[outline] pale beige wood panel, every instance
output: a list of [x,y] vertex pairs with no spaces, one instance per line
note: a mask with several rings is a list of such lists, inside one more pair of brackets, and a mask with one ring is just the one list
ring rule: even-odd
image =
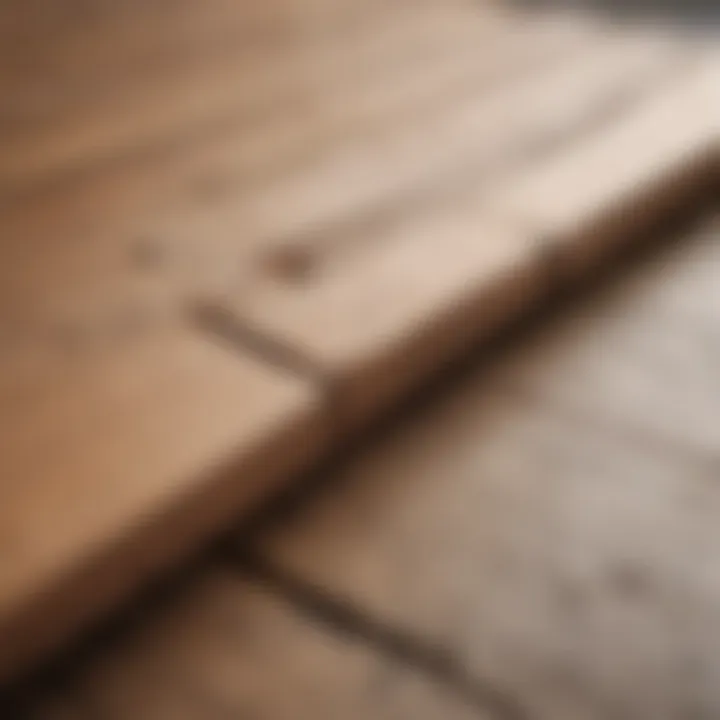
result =
[[[540,22],[506,31],[511,47],[487,53],[483,65],[501,82],[469,84],[463,96],[438,97],[435,103],[415,108],[415,112],[369,128],[361,124],[355,132],[319,143],[315,152],[270,174],[238,196],[197,208],[169,208],[166,220],[150,219],[143,229],[153,235],[175,238],[188,248],[201,247],[207,261],[226,271],[239,263],[231,258],[250,252],[251,258],[269,244],[308,245],[338,242],[369,216],[391,214],[408,202],[422,202],[436,194],[450,194],[471,185],[479,197],[512,170],[521,171],[530,160],[551,152],[570,135],[581,133],[611,106],[623,105],[685,60],[686,49],[660,37],[617,32],[581,23],[560,25]],[[526,62],[525,71],[509,73],[508,64],[516,65],[518,55]]]
[[[496,155],[502,169],[502,151],[535,150],[573,126],[588,122],[619,94],[626,101],[631,81],[638,84],[652,68],[674,66],[678,59],[666,43],[621,35],[612,40],[604,37],[569,70],[559,69],[545,73],[552,82],[550,93],[539,93],[537,73],[523,87],[429,119],[422,119],[414,134],[399,133],[388,146],[370,137],[366,151],[330,157],[326,164],[304,168],[287,182],[281,177],[277,187],[211,217],[175,221],[172,235],[220,240],[216,263],[230,289],[213,301],[243,329],[270,339],[326,374],[337,394],[345,422],[362,422],[467,344],[539,297],[550,281],[542,255],[542,242],[528,242],[532,236],[500,226],[482,204],[483,187],[476,177],[461,190],[438,187],[439,198],[408,203],[407,193],[432,181],[449,150],[453,164],[480,162]],[[482,107],[492,116],[494,132],[475,134],[471,126],[480,121]],[[227,258],[243,254],[238,237],[246,239],[250,256],[242,273]],[[400,206],[385,209],[388,196]],[[357,214],[356,224],[341,219]],[[436,209],[422,210],[423,201]]]
[[[235,360],[228,357],[228,368],[210,357],[205,368],[175,368],[175,363],[186,356],[185,340],[166,339],[164,324],[178,312],[163,258],[148,254],[146,238],[122,235],[118,221],[142,195],[143,188],[132,187],[133,174],[121,171],[74,186],[49,186],[4,208],[3,335],[2,382],[6,413],[12,415],[13,433],[7,433],[8,484],[4,503],[16,514],[4,531],[8,543],[4,603],[2,673],[14,671],[118,598],[164,561],[199,541],[200,535],[215,529],[225,513],[241,509],[240,503],[222,505],[214,496],[233,487],[221,479],[217,485],[203,474],[215,450],[219,461],[231,458],[236,442],[265,441],[263,412],[286,410],[290,421],[309,416],[308,423],[279,428],[276,433],[298,433],[295,446],[258,468],[253,465],[265,445],[239,448],[241,468],[253,479],[247,492],[266,494],[277,480],[316,450],[316,398],[287,399],[287,408],[276,395],[271,370],[238,368],[239,381],[259,406],[258,413],[234,396],[241,388],[222,387],[221,379]],[[157,459],[137,455],[145,446],[144,422],[164,440]],[[129,376],[139,396],[117,397],[114,382]],[[215,411],[210,437],[201,431],[186,445],[186,436]],[[185,513],[186,484],[198,494],[192,522]],[[165,400],[174,381],[178,386],[177,406]],[[190,352],[202,354],[203,341],[187,339]],[[53,434],[51,454],[45,459],[42,444]],[[63,413],[78,415],[78,424],[64,424]],[[220,401],[231,403],[231,416],[220,412]],[[121,414],[114,424],[102,417],[105,412]],[[259,423],[260,440],[249,432]],[[242,357],[237,362],[254,366],[254,362]],[[48,501],[58,495],[57,506]]]
[[671,718],[694,707],[717,713],[720,664],[717,660],[718,595],[715,555],[720,500],[712,471],[687,464],[653,446],[649,452],[584,425],[580,418],[558,416],[548,405],[499,400],[487,383],[476,380],[464,384],[442,407],[434,406],[411,426],[392,435],[340,474],[339,485],[267,541],[273,562],[331,594],[455,657],[471,674],[522,699],[532,718]]
[[[308,33],[316,32],[318,40],[328,40],[325,33],[346,36],[348,23],[363,27],[377,19],[377,7],[371,3],[339,2],[298,3],[288,0],[253,5],[224,0],[212,0],[201,5],[175,0],[163,3],[86,3],[84,7],[39,3],[32,7],[24,3],[6,3],[0,16],[0,31],[4,39],[2,84],[8,94],[4,106],[7,129],[18,131],[18,138],[6,137],[7,141],[50,134],[53,122],[97,120],[98,111],[110,112],[114,98],[115,110],[122,109],[128,114],[127,102],[136,99],[153,100],[151,89],[158,90],[158,81],[177,83],[178,77],[190,72],[186,86],[193,88],[193,72],[209,81],[212,69],[239,69],[280,53],[283,47],[292,53],[309,44]],[[394,9],[404,7],[397,4],[386,11],[388,20],[398,17]]]
[[128,626],[122,639],[91,654],[81,666],[68,673],[64,686],[38,702],[30,716],[35,720],[88,720],[99,716],[122,720],[216,720],[247,717],[270,718],[274,720],[364,720],[371,717],[381,720],[464,720],[494,716],[471,706],[425,677],[355,641],[340,636],[306,618],[283,599],[223,570],[210,568],[173,600],[162,604],[140,622]]
[[[624,303],[610,304],[606,313],[586,313],[567,322],[567,333],[549,332],[516,343],[496,361],[473,370],[345,464],[323,487],[263,535],[266,556],[275,566],[386,623],[442,648],[477,677],[494,682],[523,700],[532,718],[641,718],[714,717],[720,712],[718,642],[720,603],[716,551],[720,536],[720,495],[716,469],[719,390],[712,349],[717,338],[717,322],[668,322],[668,311],[654,315],[646,306],[634,316],[632,299],[624,292]],[[656,279],[656,298],[672,292],[673,273],[663,266]],[[691,292],[682,258],[675,256],[685,293]],[[696,444],[702,438],[711,442],[702,450]],[[646,351],[637,353],[634,334]]]
[[182,144],[233,125],[260,123],[272,111],[292,114],[317,101],[318,93],[356,84],[367,76],[376,77],[399,61],[408,48],[417,52],[452,35],[461,45],[475,28],[481,35],[485,25],[491,26],[498,13],[478,11],[458,3],[440,5],[423,0],[383,6],[365,3],[318,3],[316,7],[275,0],[264,13],[252,5],[236,3],[206,10],[168,4],[166,28],[154,32],[161,37],[159,47],[147,46],[154,33],[136,15],[136,25],[119,32],[112,24],[80,32],[70,57],[76,61],[54,78],[41,74],[14,88],[19,71],[8,77],[3,180],[8,189],[31,180],[42,181],[44,173],[71,170],[135,152],[157,152],[156,145]]
[[490,331],[540,296],[546,288],[543,263],[527,236],[492,221],[470,195],[399,218],[394,222],[356,232],[351,243],[299,261],[282,257],[267,259],[266,279],[232,295],[220,296],[209,306],[231,326],[265,337],[299,357],[328,380],[339,424],[362,424],[475,339]]
[[593,301],[577,304],[573,317],[539,332],[538,342],[520,356],[509,358],[497,380],[544,402],[550,402],[607,425],[611,429],[639,436],[639,441],[672,447],[712,464],[720,455],[720,425],[717,408],[720,401],[720,376],[717,353],[720,322],[720,300],[718,296],[720,236],[717,219],[696,236],[669,250],[659,250],[646,266],[629,275],[617,293],[608,293]]
[[[442,88],[456,72],[469,74],[464,82],[501,72],[523,57],[527,61],[558,43],[578,43],[588,29],[581,25],[558,28],[554,21],[516,31],[505,27],[495,41],[510,48],[482,48],[475,70],[469,56],[447,51],[427,60],[430,77],[404,58],[397,80],[415,78],[400,91],[376,82],[338,98],[329,91],[325,101],[299,118],[275,118],[263,131],[200,144],[154,161],[150,158],[51,187],[13,204],[4,214],[6,268],[13,268],[3,284],[6,308],[23,308],[23,313],[43,315],[42,305],[50,305],[52,314],[67,314],[65,306],[85,308],[88,298],[102,307],[95,315],[126,313],[106,304],[139,306],[126,312],[144,315],[160,312],[156,306],[217,281],[217,275],[235,277],[244,263],[240,250],[253,246],[252,238],[298,233],[302,236],[308,224],[323,231],[323,222],[336,222],[396,196],[434,177],[438,157],[462,155],[479,140],[486,152],[541,142],[591,114],[620,90],[664,66],[667,55],[661,44],[625,38],[606,48],[604,40],[595,39],[595,48],[577,69],[554,76],[548,92],[550,113],[535,117],[545,107],[533,81],[527,81],[512,114],[506,110],[502,97],[465,113],[463,107],[439,112],[431,108],[434,94],[447,99]],[[138,245],[162,256],[163,272],[138,273],[131,266]],[[377,152],[386,142],[395,143],[393,172],[383,172]],[[228,198],[219,204],[193,196],[207,183]],[[251,193],[246,192],[254,172],[271,176]],[[487,114],[494,133],[476,132],[476,121],[483,126]],[[471,34],[487,36],[488,29],[482,22]],[[295,169],[293,155],[311,155]],[[450,142],[436,142],[444,126]],[[470,83],[464,93],[484,95]],[[93,286],[100,286],[106,296],[101,301]],[[42,288],[55,287],[52,298]]]
[[[554,74],[547,94],[540,97],[533,78],[517,94],[522,101],[511,105],[517,112],[509,113],[502,98],[513,99],[510,92],[491,102],[476,102],[485,94],[470,81],[496,74],[548,52],[548,46],[579,43],[589,30],[583,23],[564,25],[556,19],[515,30],[508,23],[473,64],[470,56],[446,50],[426,60],[430,79],[416,67],[419,56],[401,57],[399,78],[415,78],[400,92],[375,81],[340,98],[329,92],[325,102],[308,110],[303,119],[285,118],[257,135],[250,133],[171,154],[160,161],[146,160],[49,187],[3,209],[3,335],[28,335],[33,342],[69,325],[94,332],[129,323],[152,323],[176,302],[213,284],[254,272],[253,257],[248,264],[240,251],[275,235],[300,234],[300,242],[308,224],[333,238],[334,230],[322,224],[367,211],[374,203],[391,203],[392,198],[434,178],[438,157],[463,155],[479,141],[485,151],[517,146],[519,139],[534,144],[589,115],[629,81],[636,82],[665,63],[665,47],[625,37],[605,47],[606,40],[597,37],[578,68]],[[432,109],[433,95],[449,100],[443,90],[447,69],[467,75],[465,93],[473,97],[469,108]],[[193,197],[193,188],[219,181],[229,179],[226,202],[218,204]],[[422,13],[416,23],[420,39],[445,38],[446,30],[432,29]],[[249,194],[246,186],[254,171],[272,176]],[[385,142],[393,145],[393,167],[384,171]],[[486,16],[470,34],[487,38]],[[489,113],[494,133],[476,132]],[[291,159],[300,151],[311,154],[296,169]],[[459,25],[460,7],[452,7],[450,27]],[[537,118],[547,97],[551,111]],[[155,221],[164,214],[176,218],[169,223]]]
[[166,327],[60,358],[45,352],[4,355],[0,383],[0,463],[0,677],[13,673],[132,591],[135,586],[190,549],[317,456],[324,439],[321,404],[313,388],[266,365],[255,358],[180,328]]
[[[298,73],[287,80],[285,107],[268,108],[251,128],[242,126],[168,148],[156,155],[157,147],[147,156],[133,157],[117,166],[69,177],[3,206],[4,246],[44,258],[48,252],[81,257],[106,252],[108,244],[133,244],[136,236],[156,238],[147,216],[165,201],[166,212],[183,215],[188,208],[204,207],[211,216],[219,209],[207,203],[204,190],[228,194],[231,204],[239,201],[256,175],[283,176],[299,157],[339,147],[344,134],[373,133],[385,123],[403,124],[421,107],[454,93],[489,71],[499,45],[515,36],[507,27],[493,43],[492,51],[478,46],[500,22],[483,17],[475,24],[476,14],[455,14],[448,6],[443,13],[409,13],[399,28],[394,13],[376,34],[368,28],[359,43],[349,43],[342,33],[331,33],[330,44],[312,62],[276,53],[276,61]],[[348,61],[364,74],[361,84],[346,72]],[[255,82],[263,88],[272,83],[262,73]],[[253,94],[241,83],[237,84],[250,104]],[[23,259],[20,263],[22,271],[33,270],[33,263]],[[343,82],[341,88],[330,78],[334,71]],[[42,252],[35,251],[34,244],[42,244]],[[172,244],[173,237],[160,239]]]
[[[491,219],[473,185],[459,198],[446,177],[459,178],[470,165],[486,170],[553,147],[558,135],[581,129],[606,107],[675,65],[675,47],[632,35],[605,36],[606,28],[499,25],[496,41],[477,48],[491,27],[468,5],[403,4],[386,25],[368,4],[361,37],[352,32],[359,5],[320,1],[309,8],[295,1],[247,11],[273,38],[247,67],[234,52],[234,18],[226,29],[211,9],[195,35],[188,18],[178,19],[164,57],[146,79],[133,63],[153,54],[146,34],[139,54],[122,58],[112,72],[134,78],[116,98],[111,91],[97,101],[100,70],[77,83],[78,106],[37,107],[38,124],[7,154],[10,185],[23,178],[40,183],[3,207],[0,340],[10,351],[1,360],[7,475],[4,503],[14,512],[0,532],[8,550],[4,587],[0,672],[7,672],[61,639],[163,563],[186,549],[313,456],[322,442],[319,401],[312,389],[238,352],[166,327],[181,305],[196,296],[215,302],[217,285],[226,290],[218,306],[239,327],[293,352],[336,388],[343,422],[364,421],[469,343],[541,296],[549,281],[534,228],[515,230]],[[250,75],[274,45],[298,31],[299,50],[255,78],[262,102],[245,85],[235,99],[255,117],[249,129],[240,127],[221,67],[242,87],[240,67]],[[189,137],[183,133],[227,112],[232,127],[216,136]],[[247,485],[202,472],[215,462],[236,460]],[[68,76],[83,68],[80,58],[101,41],[65,48]],[[510,71],[530,74],[519,88],[512,82],[487,98],[491,85]],[[148,150],[113,160],[104,151],[115,145]],[[392,66],[392,83],[384,86],[374,51]],[[130,41],[134,28],[121,23],[118,37]],[[139,114],[118,113],[125,103],[141,105]],[[51,176],[76,164],[86,171]],[[218,54],[199,51],[211,38]],[[347,53],[329,62],[348,37]],[[295,103],[309,102],[295,118]]]
[[[155,156],[135,158],[119,165],[59,181],[3,206],[3,281],[0,286],[3,301],[4,335],[49,333],[56,324],[111,325],[127,314],[147,323],[206,282],[207,268],[217,269],[215,233],[208,227],[190,248],[182,239],[187,213],[202,207],[203,217],[225,216],[223,209],[208,201],[205,192],[225,194],[231,206],[247,193],[246,187],[258,173],[282,177],[296,157],[342,147],[344,134],[371,134],[390,121],[396,126],[409,122],[413,113],[453,86],[452,94],[491,71],[498,44],[514,38],[515,46],[506,55],[513,58],[519,42],[507,27],[487,49],[480,41],[501,21],[484,18],[474,27],[475,14],[457,14],[447,6],[439,24],[423,11],[400,28],[395,23],[396,17],[369,43],[349,48],[337,62],[324,64],[341,69],[347,56],[369,62],[373,49],[393,50],[397,56],[384,73],[369,72],[363,85],[351,84],[341,92],[334,92],[325,72],[308,72],[308,87],[295,77],[296,84],[314,99],[295,113],[276,111],[251,132],[248,128],[210,138]],[[182,218],[177,232],[150,221],[160,210]],[[236,272],[240,262],[226,252],[219,264],[227,271]],[[248,243],[236,236],[233,243],[243,247]],[[331,33],[336,52],[341,41]],[[396,36],[398,48],[389,41]]]
[[664,89],[654,94],[615,122],[583,138],[521,175],[510,178],[491,200],[493,207],[513,218],[521,218],[542,237],[555,246],[569,273],[577,273],[595,264],[625,239],[643,230],[673,209],[682,208],[693,194],[707,187],[716,173],[720,143],[720,66],[714,58],[700,55],[686,72],[676,74]]
[[[364,137],[382,132],[385,123],[396,129],[412,122],[413,114],[475,94],[493,79],[498,82],[513,66],[526,67],[559,43],[581,42],[584,36],[577,23],[540,22],[542,29],[515,27],[508,18],[501,19],[490,13],[478,14],[445,6],[440,12],[424,5],[424,10],[400,19],[392,15],[376,29],[371,27],[353,41],[341,33],[331,33],[328,41],[307,49],[308,57],[275,53],[273,66],[280,75],[273,80],[268,72],[258,73],[251,62],[246,71],[255,76],[251,87],[268,94],[281,79],[285,97],[274,107],[267,107],[249,126],[220,128],[190,142],[152,148],[149,156],[132,157],[111,173],[96,172],[83,179],[64,179],[61,191],[95,196],[101,191],[95,186],[112,184],[125,208],[133,202],[143,207],[162,190],[184,188],[169,211],[184,215],[186,206],[198,203],[191,192],[206,185],[221,189],[236,203],[255,174],[281,176],[291,170],[298,159],[338,150],[345,135]],[[237,83],[250,107],[258,102],[246,84]],[[120,212],[113,222],[122,222]],[[530,48],[523,47],[533,38]]]

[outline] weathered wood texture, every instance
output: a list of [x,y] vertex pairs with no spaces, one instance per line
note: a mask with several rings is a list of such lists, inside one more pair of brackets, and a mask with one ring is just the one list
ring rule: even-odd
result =
[[398,663],[376,654],[361,643],[328,633],[281,598],[256,586],[227,569],[210,567],[169,602],[162,603],[113,644],[111,652],[91,654],[66,681],[38,700],[29,715],[32,720],[90,720],[99,716],[123,720],[222,720],[246,717],[265,717],[281,720],[316,718],[320,720],[378,718],[382,720],[466,720],[490,716]]
[[719,83],[711,49],[666,30],[618,25],[589,15],[524,14],[500,4],[457,0],[274,0],[257,4],[227,0],[143,2],[13,0],[0,8],[0,233],[0,446],[0,676],[15,671],[241,511],[295,475],[339,436],[368,421],[466,347],[538,301],[565,279],[567,258],[597,257],[634,227],[637,204],[653,219],[705,184],[717,157]]
[[[558,315],[519,334],[490,356],[482,354],[374,440],[369,440],[319,487],[259,531],[262,590],[232,557],[198,572],[145,612],[116,626],[114,635],[62,667],[62,676],[32,688],[29,718],[40,720],[261,717],[516,718],[713,718],[719,713],[718,600],[716,560],[720,506],[716,472],[718,444],[694,443],[688,428],[716,427],[718,376],[710,366],[719,323],[720,223],[717,219],[632,267],[622,279],[558,309]],[[560,381],[575,392],[558,392]]]
[[58,358],[48,367],[4,367],[0,389],[3,416],[0,446],[3,467],[0,539],[0,674],[7,675],[56,644],[83,623],[127,595],[140,580],[163,569],[166,564],[255,503],[273,487],[319,454],[325,436],[315,389],[256,360],[179,328],[155,331],[149,338],[127,340],[72,362]]
[[681,243],[660,250],[616,284],[585,299],[575,298],[563,315],[512,341],[496,355],[474,366],[373,443],[264,534],[265,557],[280,571],[438,649],[472,674],[520,700],[530,718],[712,718],[720,712],[719,609],[717,547],[720,538],[718,329],[720,325],[720,225],[717,220]]

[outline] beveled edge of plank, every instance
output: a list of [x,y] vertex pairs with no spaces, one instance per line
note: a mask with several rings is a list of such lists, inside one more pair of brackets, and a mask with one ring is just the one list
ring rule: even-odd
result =
[[[365,387],[356,400],[358,406],[352,409],[364,420],[378,413],[410,388],[418,384],[431,371],[436,369],[447,358],[460,352],[471,336],[482,335],[506,320],[511,313],[502,312],[490,322],[478,319],[479,308],[493,306],[496,299],[485,284],[481,288],[463,284],[460,301],[457,297],[439,307],[431,307],[419,313],[421,332],[412,329],[402,333],[403,353],[414,358],[415,369],[405,374],[403,367],[398,370],[396,358],[388,356],[380,361],[352,367],[352,372],[361,377]],[[110,571],[105,566],[105,557],[98,557],[93,560],[97,564],[89,574],[78,573],[78,587],[89,593],[97,593],[100,605],[108,605],[130,589],[136,581],[110,577]],[[43,598],[43,604],[28,610],[28,617],[12,631],[18,636],[30,628],[38,632],[47,619],[45,611],[50,600]],[[145,572],[152,572],[162,560],[149,559],[142,544],[137,539],[131,544],[136,562],[147,565]],[[77,618],[80,611],[70,593],[59,602],[62,612],[74,623],[81,623]],[[182,525],[190,519],[205,524],[193,517],[195,508],[189,500],[169,526]],[[366,405],[362,396],[370,383],[376,383],[381,375],[380,390],[374,390],[377,396]],[[160,523],[153,523],[152,527],[146,526],[143,530],[156,539],[163,535]],[[712,172],[717,173],[718,140],[716,134],[713,139]],[[267,332],[269,336],[278,338],[278,342],[286,343],[283,333]],[[208,521],[207,529],[215,529],[217,520]],[[667,190],[672,196],[676,195],[677,185]],[[328,367],[324,362],[317,362],[322,372]],[[603,241],[614,240],[615,236],[606,234]],[[508,289],[504,286],[496,288],[503,294]],[[0,675],[3,673],[3,661],[0,656]],[[49,643],[53,644],[59,641],[59,637]],[[261,323],[260,332],[266,332]],[[97,577],[104,578],[104,582],[99,582]],[[145,540],[142,533],[137,538]],[[121,548],[121,542],[113,550]],[[308,430],[304,427],[297,432]]]
[[[498,214],[525,225],[536,233],[538,241],[547,245],[556,259],[558,284],[568,283],[606,261],[615,250],[657,227],[658,223],[688,206],[718,184],[720,164],[720,64],[714,56],[700,51],[687,68],[611,123],[588,135],[548,161],[528,170],[523,177],[512,178],[493,193],[489,201]],[[609,174],[620,181],[607,188],[607,168],[612,168]],[[583,183],[581,174],[591,180]],[[577,208],[572,207],[575,197]]]
[[474,699],[357,637],[346,636],[304,612],[289,597],[216,560],[209,560],[175,592],[125,621],[109,643],[101,642],[68,666],[58,683],[37,683],[22,696],[28,717],[34,720],[79,720],[110,715],[116,720],[214,719],[251,716],[287,720],[306,717],[356,719],[368,717],[468,720],[495,716]]
[[316,370],[317,375],[325,378],[336,423],[347,433],[362,427],[415,388],[447,362],[521,312],[547,290],[546,263],[529,233],[495,220],[473,191],[426,208],[415,207],[391,223],[362,231],[355,249],[329,249],[327,257],[318,257],[318,273],[304,283],[264,277],[251,294],[218,294],[208,300],[242,330],[265,337]]
[[[30,558],[15,554],[14,565],[0,565],[0,581],[6,585],[0,616],[0,683],[13,679],[136,591],[153,574],[163,571],[233,520],[236,514],[253,506],[292,475],[311,464],[326,448],[325,410],[313,387],[235,348],[226,348],[186,328],[175,329],[150,343],[168,342],[168,348],[159,347],[160,363],[182,354],[183,348],[191,350],[186,368],[175,368],[177,384],[202,385],[204,375],[209,383],[218,383],[211,399],[197,386],[163,416],[162,407],[154,421],[160,443],[168,441],[168,430],[187,400],[185,418],[198,414],[185,428],[205,428],[212,412],[220,412],[221,404],[233,414],[236,422],[217,421],[206,443],[194,444],[195,462],[181,470],[176,461],[154,463],[158,482],[155,492],[140,490],[130,502],[104,514],[104,520],[74,533],[64,548],[49,530],[43,547],[30,550]],[[139,414],[152,408],[139,406],[114,437],[102,435],[101,444],[119,443],[125,450],[109,449],[106,461],[147,447]],[[81,373],[93,372],[102,382],[113,379],[113,369],[131,370],[138,360],[130,348],[124,358],[112,357],[80,368]],[[35,513],[29,501],[29,518],[15,520],[15,542],[21,544],[46,527],[42,518],[58,511],[57,506]],[[83,497],[81,479],[66,500],[70,514],[93,497]],[[85,472],[85,484],[104,474],[101,468],[90,473],[78,446],[76,452],[78,476]],[[80,414],[106,402],[105,412],[112,412],[113,398],[87,397]],[[248,388],[256,410],[248,416],[241,400]],[[147,396],[158,379],[158,372],[147,374]],[[3,527],[3,542],[13,544],[13,528]],[[89,520],[99,508],[87,506],[84,512]],[[40,403],[56,402],[41,391]],[[167,453],[175,453],[176,443],[170,443]],[[131,437],[134,422],[142,427]],[[59,480],[46,474],[45,483]],[[235,376],[234,388],[225,381]],[[101,461],[104,453],[91,450]],[[181,432],[177,442],[189,439]]]

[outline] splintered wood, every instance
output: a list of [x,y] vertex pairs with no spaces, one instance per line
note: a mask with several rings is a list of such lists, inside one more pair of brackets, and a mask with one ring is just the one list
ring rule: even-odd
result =
[[498,4],[442,1],[274,0],[259,4],[231,1],[100,4],[90,13],[81,2],[54,4],[8,2],[0,12],[3,60],[0,156],[0,679],[18,672],[134,590],[140,583],[220,529],[419,384],[449,360],[708,186],[716,170],[720,132],[720,65],[710,49],[671,33],[612,24],[593,16],[521,14]]

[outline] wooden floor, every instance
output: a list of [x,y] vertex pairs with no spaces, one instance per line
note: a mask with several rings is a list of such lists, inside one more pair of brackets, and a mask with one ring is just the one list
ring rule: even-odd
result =
[[[338,448],[478,341],[586,277],[589,269],[713,187],[720,149],[720,67],[715,43],[680,26],[618,21],[601,14],[522,10],[462,0],[276,0],[258,5],[228,0],[132,3],[15,1],[0,10],[1,55],[0,162],[0,677],[16,676],[91,623]],[[340,489],[258,537],[210,559],[153,617],[130,623],[109,646],[103,642],[41,691],[39,717],[396,717],[673,717],[713,709],[711,643],[700,617],[712,622],[713,581],[702,555],[712,542],[712,493],[682,512],[675,494],[711,475],[718,439],[712,346],[716,303],[714,242],[697,240],[637,287],[584,311],[549,339],[534,340],[436,400],[332,475]],[[681,659],[669,622],[708,679],[670,682]],[[648,589],[654,561],[667,590]],[[618,606],[598,600],[614,582]]]
[[720,401],[720,213],[711,211],[597,280],[594,287],[563,301],[472,358],[293,496],[269,510],[258,523],[226,541],[169,586],[161,588],[69,656],[61,655],[39,680],[23,689],[26,716],[35,720],[289,718],[626,718],[679,719],[716,718],[720,712],[720,577],[717,564],[720,523],[718,408]]

